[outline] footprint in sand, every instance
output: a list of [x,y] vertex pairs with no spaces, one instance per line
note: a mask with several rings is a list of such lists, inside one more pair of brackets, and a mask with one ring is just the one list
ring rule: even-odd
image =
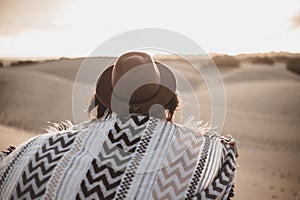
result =
[[292,172],[290,171],[288,171],[286,177],[288,180],[291,179],[292,175]]
[[280,179],[284,179],[285,177],[284,173],[280,173]]
[[292,193],[296,200],[300,200],[300,190],[296,191],[292,191]]
[[300,190],[298,190],[297,194],[296,192],[296,197],[295,198],[296,200],[300,200]]
[[275,177],[276,176],[276,172],[272,172],[272,176]]

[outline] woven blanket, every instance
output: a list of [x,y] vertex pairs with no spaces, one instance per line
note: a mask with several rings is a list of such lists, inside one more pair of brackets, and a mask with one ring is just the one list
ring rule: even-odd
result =
[[232,196],[233,183],[236,169],[234,148],[215,134],[210,134],[210,129],[199,129],[195,131],[184,126],[168,122],[160,119],[144,116],[121,117],[113,112],[108,118],[92,120],[72,127],[67,130],[53,132],[40,135],[26,142],[11,153],[0,162],[0,199],[132,199],[227,199]]

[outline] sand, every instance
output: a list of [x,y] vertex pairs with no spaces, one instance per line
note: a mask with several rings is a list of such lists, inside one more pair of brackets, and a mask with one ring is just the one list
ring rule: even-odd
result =
[[[300,141],[300,77],[279,65],[273,66],[254,65],[246,64],[241,67],[222,69],[221,73],[225,84],[227,103],[227,112],[225,124],[222,134],[230,133],[235,137],[238,143],[240,157],[237,161],[239,165],[236,181],[235,199],[251,200],[276,199],[300,199]],[[63,120],[72,120],[72,89],[77,70],[82,62],[82,58],[72,60],[62,60],[27,66],[0,69],[0,125],[0,148],[4,149],[9,145],[18,145],[36,134],[44,133],[49,121],[56,122]],[[204,85],[200,84],[197,89],[201,100],[201,108],[203,119],[208,121],[211,109],[209,97]],[[95,66],[108,63],[110,59],[94,58]],[[193,73],[186,72],[193,79]]]

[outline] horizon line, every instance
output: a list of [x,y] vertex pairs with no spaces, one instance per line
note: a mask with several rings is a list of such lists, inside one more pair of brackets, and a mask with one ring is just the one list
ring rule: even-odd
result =
[[[25,60],[23,59],[39,60],[43,60],[64,59],[62,58],[69,59],[75,59],[86,58],[91,57],[89,58],[106,57],[118,57],[115,55],[108,55],[88,56],[81,55],[75,56],[69,56],[64,55],[60,56],[20,56],[4,57],[0,56],[0,60],[11,60],[20,59]],[[191,56],[204,55],[211,55],[209,56],[216,55],[227,55],[231,56],[246,55],[265,54],[300,54],[300,50],[299,52],[287,51],[264,51],[258,52],[260,51],[256,52],[251,52],[233,53],[213,52],[211,52],[203,54],[178,54],[181,55]],[[159,53],[157,54],[154,55],[172,55],[174,54],[161,53]]]

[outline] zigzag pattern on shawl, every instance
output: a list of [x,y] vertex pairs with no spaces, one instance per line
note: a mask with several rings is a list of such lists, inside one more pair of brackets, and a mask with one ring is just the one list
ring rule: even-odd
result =
[[2,192],[2,187],[7,178],[8,175],[13,167],[14,167],[18,160],[23,154],[32,144],[36,139],[37,138],[35,138],[30,141],[24,146],[19,150],[13,158],[9,165],[8,165],[3,173],[2,175],[1,173],[0,184],[0,197]]
[[194,135],[194,133],[190,131],[183,131],[176,135],[175,139],[172,143],[167,155],[166,160],[169,165],[163,168],[159,174],[156,181],[157,181],[156,186],[152,192],[152,198],[157,199],[179,199],[184,198],[185,193],[187,189],[191,178],[198,160],[199,153],[203,139],[203,135],[199,134]]
[[150,118],[147,128],[140,141],[137,147],[137,149],[134,155],[127,168],[126,172],[123,177],[122,181],[119,187],[118,192],[116,195],[116,200],[126,199],[126,197],[129,191],[130,187],[132,183],[137,170],[147,150],[149,144],[157,126],[158,120],[159,119]]
[[198,184],[203,173],[204,167],[207,161],[208,154],[210,147],[211,143],[211,139],[208,137],[204,137],[204,142],[200,158],[198,162],[198,164],[195,171],[193,175],[192,181],[190,183],[187,194],[186,193],[186,198],[188,199],[192,197],[195,194]]
[[53,136],[48,139],[43,145],[42,147],[38,149],[35,155],[29,162],[28,166],[24,170],[22,176],[18,182],[15,190],[10,199],[35,199],[40,198],[45,193],[47,182],[51,176],[53,170],[59,161],[63,156],[65,152],[69,151],[76,137],[77,133],[65,133],[65,134]]
[[81,191],[76,194],[76,199],[112,199],[115,195],[122,178],[122,176],[126,169],[128,162],[130,161],[138,143],[140,141],[143,131],[146,126],[146,123],[149,119],[149,117],[143,116],[132,116],[131,118],[123,119],[119,118],[118,117],[113,129],[109,131],[107,139],[104,141],[103,146],[99,154],[99,159],[95,159],[92,161],[90,169],[87,172],[85,177],[82,181],[80,185]]
[[[228,147],[228,150],[225,159],[224,163],[218,175],[212,183],[205,189],[196,195],[196,198],[200,200],[211,200],[216,199],[221,196],[219,195],[223,193],[223,198],[221,199],[228,199],[232,196],[229,195],[230,190],[228,190],[229,187],[233,187],[234,171],[235,173],[236,168],[235,159],[235,155],[234,151],[232,147]],[[228,193],[224,192],[228,191]]]

